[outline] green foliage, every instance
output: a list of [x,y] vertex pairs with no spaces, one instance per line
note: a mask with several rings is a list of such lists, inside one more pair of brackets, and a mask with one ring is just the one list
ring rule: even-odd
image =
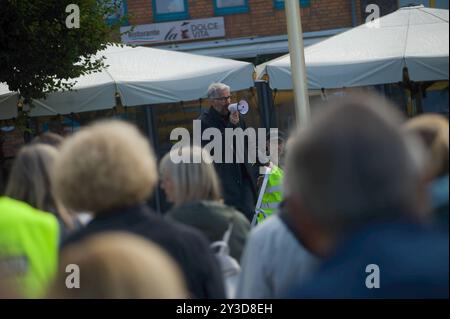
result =
[[[115,12],[122,1],[94,0],[0,0],[0,82],[6,82],[10,90],[18,92],[27,104],[31,99],[45,98],[48,93],[59,90],[69,90],[75,83],[69,80],[93,72],[99,71],[104,65],[104,59],[93,57],[97,51],[103,49],[110,43],[125,17],[112,24],[106,22],[105,17]],[[79,28],[67,28],[66,19],[71,15],[72,11],[66,12],[66,7],[71,4],[79,5],[80,12],[80,23]]]

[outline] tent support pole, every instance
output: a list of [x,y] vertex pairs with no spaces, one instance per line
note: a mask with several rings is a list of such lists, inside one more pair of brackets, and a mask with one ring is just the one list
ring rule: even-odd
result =
[[352,27],[356,27],[357,25],[357,21],[356,4],[356,0],[350,0],[351,4],[352,23]]
[[261,120],[263,127],[268,130],[275,125],[276,122],[274,116],[274,111],[273,102],[271,98],[271,90],[267,82],[263,81],[255,81],[255,85],[257,90],[258,101],[260,112]]
[[[148,106],[144,106],[147,132],[148,137],[151,142],[155,152],[156,157],[159,158],[159,148],[156,131],[156,124],[155,117],[153,109],[151,105],[146,105]],[[161,210],[161,206],[160,187],[161,186],[157,185],[155,191],[155,197],[156,209],[158,213],[162,213]]]
[[308,91],[308,86],[306,73],[304,48],[299,1],[297,0],[285,0],[285,8],[287,23],[289,45],[292,73],[296,112],[297,123],[298,127],[306,126],[310,120],[310,109]]

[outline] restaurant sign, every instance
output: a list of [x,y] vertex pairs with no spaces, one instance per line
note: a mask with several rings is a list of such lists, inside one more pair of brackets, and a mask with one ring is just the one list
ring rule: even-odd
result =
[[149,24],[143,25],[138,25],[131,29],[131,26],[121,27],[122,39],[122,43],[126,44],[135,45],[149,44],[169,42],[187,41],[223,37],[225,36],[224,17],[213,17],[215,18],[176,21],[164,23]]

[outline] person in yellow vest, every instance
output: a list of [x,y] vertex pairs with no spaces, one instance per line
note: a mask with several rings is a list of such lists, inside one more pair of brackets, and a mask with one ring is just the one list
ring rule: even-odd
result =
[[26,298],[36,298],[43,297],[46,292],[47,286],[51,281],[56,272],[57,265],[58,251],[59,228],[57,219],[51,214],[43,212],[34,208],[26,203],[3,196],[0,199],[0,276],[2,284],[6,284],[10,294]]
[[[269,149],[270,159],[268,166],[264,167],[265,171],[261,176],[262,182],[258,183],[261,185],[257,202],[255,209],[255,214],[252,221],[252,227],[260,223],[277,211],[279,205],[283,199],[282,185],[283,179],[283,169],[278,165],[282,165],[284,152],[285,142],[284,134],[277,132],[276,134],[268,135],[267,138],[267,144]],[[277,150],[275,153],[275,147]]]

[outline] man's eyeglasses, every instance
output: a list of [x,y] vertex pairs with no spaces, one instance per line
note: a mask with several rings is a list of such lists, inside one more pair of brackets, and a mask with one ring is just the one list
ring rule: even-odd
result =
[[225,102],[229,100],[230,98],[231,100],[231,96],[226,96],[228,97],[224,97],[214,98],[214,100],[219,100]]

